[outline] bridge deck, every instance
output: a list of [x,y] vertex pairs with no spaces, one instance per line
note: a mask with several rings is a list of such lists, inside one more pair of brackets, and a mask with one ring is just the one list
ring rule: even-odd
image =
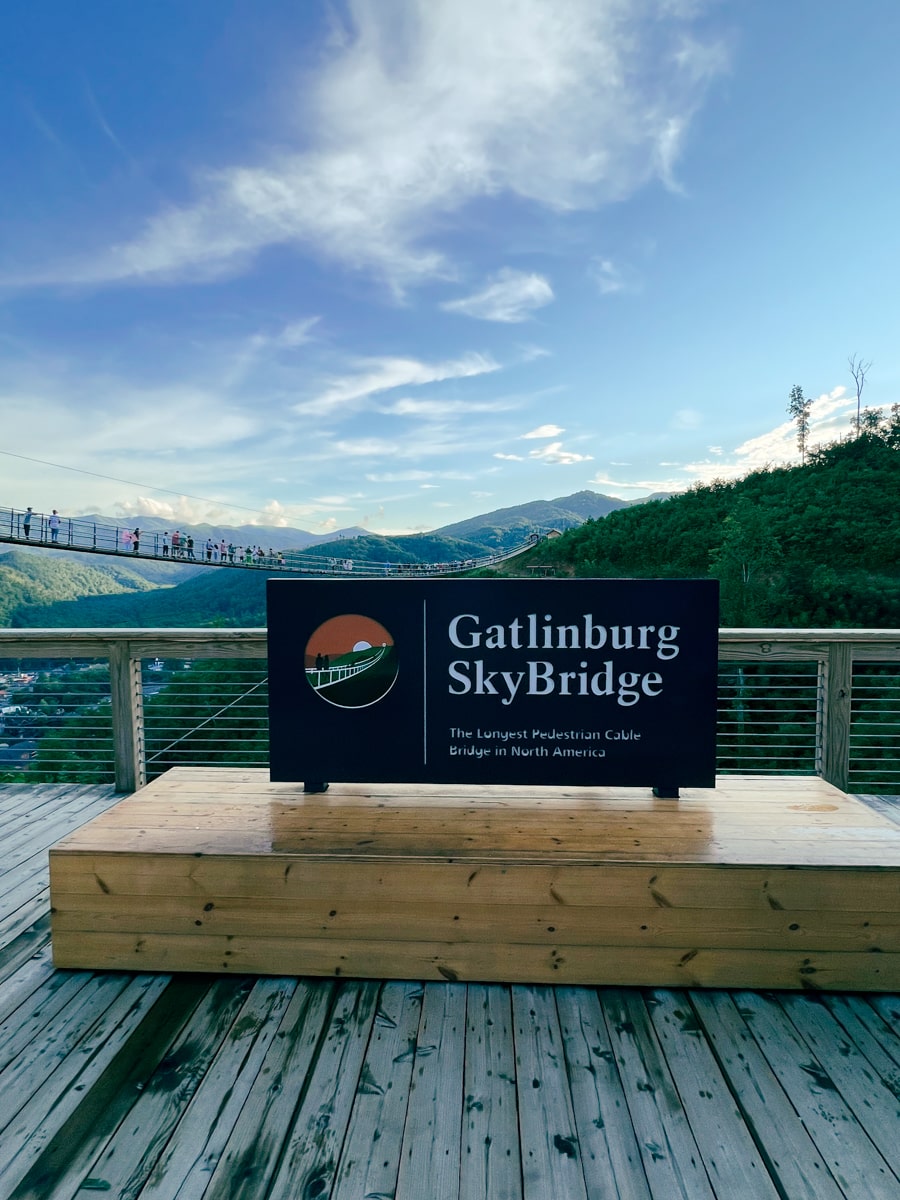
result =
[[113,1196],[223,1200],[281,1197],[419,1200],[678,1200],[777,1200],[895,1200],[900,1193],[900,1149],[896,1136],[900,1082],[900,997],[890,995],[487,985],[53,970],[49,952],[46,847],[116,801],[108,789],[53,785],[0,787],[4,843],[0,880],[0,1196],[62,1200],[101,1190]]

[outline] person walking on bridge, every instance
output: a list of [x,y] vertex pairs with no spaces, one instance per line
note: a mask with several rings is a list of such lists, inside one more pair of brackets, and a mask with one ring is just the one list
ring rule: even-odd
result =
[[57,510],[53,508],[52,514],[48,521],[48,525],[51,533],[51,543],[57,544],[61,520]]
[[31,529],[31,525],[33,517],[33,511],[31,506],[28,506],[27,510],[23,518],[23,529],[25,538],[30,540]]

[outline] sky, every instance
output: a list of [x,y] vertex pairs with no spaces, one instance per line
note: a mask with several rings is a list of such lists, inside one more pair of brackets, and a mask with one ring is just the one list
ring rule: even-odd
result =
[[65,513],[296,526],[319,534],[352,526],[392,534],[434,529],[494,509],[587,489],[629,500],[800,458],[786,404],[795,384],[812,400],[811,446],[847,434],[858,402],[847,358],[869,363],[861,403],[874,409],[900,401],[898,317],[900,149],[897,0],[719,0],[156,0],[150,5],[108,0],[46,0],[16,9],[0,48],[0,505]]

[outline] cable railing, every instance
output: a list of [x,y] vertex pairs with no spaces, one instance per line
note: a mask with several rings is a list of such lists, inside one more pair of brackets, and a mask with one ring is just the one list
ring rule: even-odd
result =
[[[186,629],[0,630],[0,781],[114,782],[121,791],[131,791],[174,765],[267,767],[268,763],[267,644],[265,629]],[[900,630],[722,630],[719,635],[718,774],[820,775],[845,791],[900,795]]]
[[97,522],[0,507],[0,542],[15,545],[172,562],[193,566],[289,573],[312,577],[430,577],[455,574],[493,566],[531,550],[539,537],[535,533],[513,546],[472,557],[429,563],[362,558],[352,554],[352,541],[347,542],[346,553],[336,554],[335,549],[345,550],[337,543],[327,543],[327,554],[324,549],[239,545],[223,537],[200,534],[195,538],[189,530],[141,531],[138,525],[124,528]]

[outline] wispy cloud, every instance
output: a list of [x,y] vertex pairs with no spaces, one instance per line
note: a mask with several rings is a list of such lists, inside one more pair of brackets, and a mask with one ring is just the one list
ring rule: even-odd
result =
[[259,333],[254,335],[250,340],[252,346],[256,349],[271,347],[284,348],[292,348],[307,344],[313,339],[313,331],[320,321],[320,316],[312,316],[286,323],[279,331],[271,334]]
[[564,428],[554,424],[544,424],[520,436],[522,440],[531,439],[537,439],[554,438],[565,432]]
[[527,273],[506,268],[497,273],[482,290],[467,297],[443,303],[441,307],[446,311],[484,320],[506,323],[517,323],[529,319],[534,311],[552,302],[555,296],[549,282],[541,275]]
[[538,450],[529,451],[529,458],[536,459],[551,465],[570,465],[591,460],[592,456],[584,455],[571,451],[563,450],[561,441],[553,442]]
[[588,267],[588,273],[602,295],[613,295],[619,293],[640,291],[639,277],[634,268],[627,264],[618,263],[607,257],[598,256],[592,259]]
[[682,430],[693,430],[698,428],[702,424],[703,418],[701,413],[694,409],[688,408],[684,408],[677,411],[672,418],[671,423],[672,428]]
[[361,360],[357,370],[333,381],[325,390],[309,400],[294,405],[294,412],[307,415],[328,415],[358,404],[370,396],[397,388],[475,376],[499,370],[499,364],[489,355],[472,353],[455,360],[438,363],[428,363],[409,358],[386,357]]
[[[34,271],[19,282],[213,279],[244,270],[265,246],[293,244],[351,267],[380,273],[395,287],[454,274],[444,252],[433,243],[439,223],[471,201],[511,197],[559,213],[623,199],[654,178],[672,187],[687,131],[713,76],[723,69],[724,49],[696,32],[701,5],[625,5],[622,0],[403,0],[353,0],[348,20],[316,75],[298,80],[295,107],[272,134],[279,151],[246,151],[243,163],[198,170],[191,181],[192,200],[151,214],[135,236],[66,263],[56,250],[53,267]],[[493,319],[519,319],[522,307],[497,305]],[[314,142],[300,141],[299,128],[316,130]],[[45,137],[56,137],[39,117]]]
[[427,420],[442,419],[464,415],[503,412],[520,407],[522,402],[513,398],[507,398],[490,401],[472,401],[453,399],[422,399],[403,397],[386,405],[380,406],[379,411],[387,415],[406,417],[415,417]]

